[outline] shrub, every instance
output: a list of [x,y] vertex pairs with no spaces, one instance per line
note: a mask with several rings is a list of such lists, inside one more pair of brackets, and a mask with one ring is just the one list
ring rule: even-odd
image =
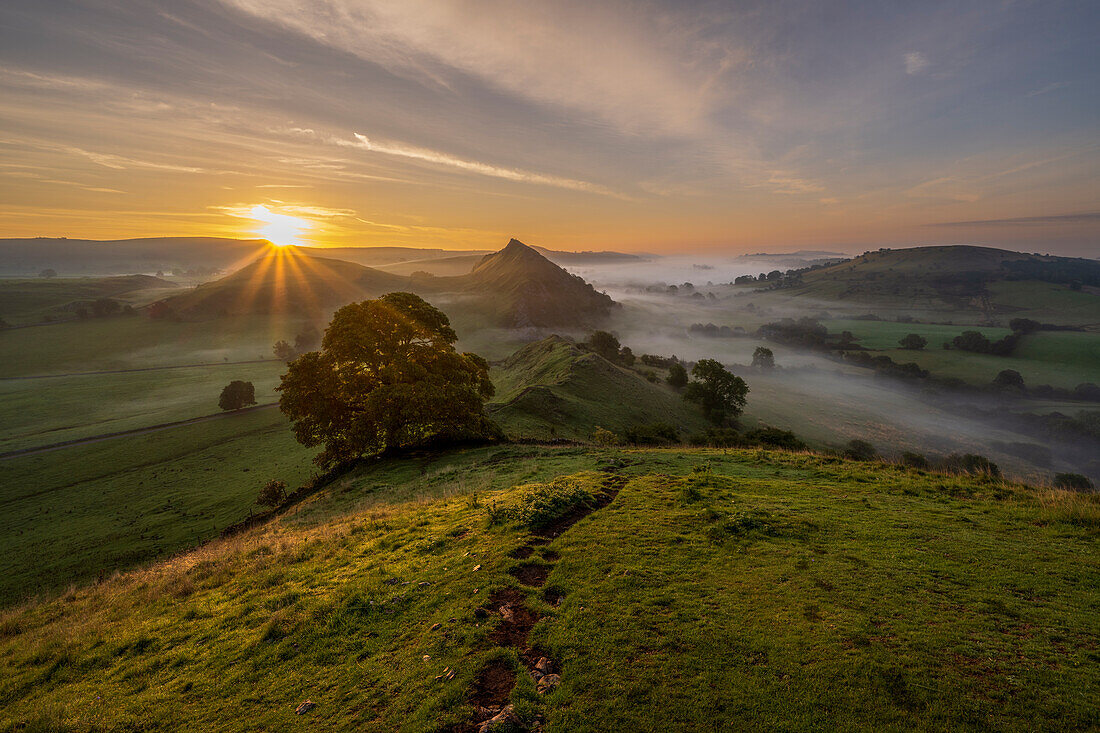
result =
[[843,454],[845,458],[862,461],[870,461],[878,458],[878,454],[874,446],[870,443],[866,441],[858,439],[852,439],[847,445]]
[[771,349],[759,345],[754,351],[751,364],[752,368],[763,369],[771,369],[775,367],[774,355]]
[[1092,481],[1085,475],[1074,473],[1057,473],[1054,478],[1054,486],[1058,488],[1078,490],[1090,490],[1094,488]]
[[286,489],[287,485],[284,481],[278,480],[269,480],[260,491],[255,502],[260,506],[276,507],[283,503],[287,497]]
[[999,372],[992,381],[992,386],[1002,389],[1013,389],[1022,390],[1026,387],[1022,376],[1018,371],[1010,369],[1006,369]]
[[904,349],[911,350],[919,350],[924,348],[927,344],[927,339],[915,333],[910,333],[899,341],[899,345]]
[[635,424],[627,428],[625,432],[626,439],[629,443],[639,445],[665,445],[679,441],[679,432],[674,426],[661,422],[656,422],[645,424]]
[[688,442],[694,446],[703,446],[721,448],[729,448],[736,447],[742,444],[742,440],[738,431],[732,428],[725,428],[713,427],[707,428],[704,432],[694,434],[689,437]]
[[907,451],[902,454],[900,460],[902,465],[912,468],[923,470],[928,470],[931,464],[923,454]]
[[591,442],[600,446],[610,446],[619,444],[623,441],[618,435],[597,425],[591,436]]
[[963,474],[974,474],[992,477],[1001,477],[999,466],[987,458],[976,454],[950,454],[943,462],[941,467],[946,473]]
[[764,427],[748,431],[744,436],[746,443],[790,450],[801,450],[806,448],[806,444],[798,438],[792,431],[771,427]]
[[558,479],[544,484],[532,484],[523,493],[516,504],[502,510],[498,510],[498,513],[531,529],[543,528],[568,515],[578,508],[590,506],[595,503],[595,497],[574,480]]

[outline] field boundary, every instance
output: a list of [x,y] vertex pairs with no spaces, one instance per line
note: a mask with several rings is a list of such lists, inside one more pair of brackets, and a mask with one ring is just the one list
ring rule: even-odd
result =
[[30,380],[88,376],[142,372],[177,369],[186,369],[202,367],[228,366],[245,364],[268,363],[275,363],[282,360],[276,359],[258,359],[227,362],[216,362],[133,368],[123,369],[65,373],[40,375],[10,376],[0,377],[0,381]]
[[117,438],[145,434],[231,416],[244,414],[277,406],[277,401],[258,405],[237,410],[215,413],[179,421],[158,424],[150,426],[103,434],[46,445],[22,449],[0,453],[0,460],[48,452],[64,448],[104,441]]

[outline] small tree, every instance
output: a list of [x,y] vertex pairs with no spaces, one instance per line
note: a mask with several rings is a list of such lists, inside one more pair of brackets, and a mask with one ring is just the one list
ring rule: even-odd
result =
[[274,344],[273,349],[274,355],[280,360],[286,362],[290,362],[296,357],[297,353],[294,347],[292,347],[286,340],[279,340]]
[[899,344],[903,349],[912,350],[922,350],[927,344],[927,339],[916,333],[912,333],[899,340]]
[[629,367],[633,366],[635,364],[636,358],[631,349],[624,346],[619,350],[618,357],[618,361],[623,365]]
[[687,385],[684,395],[685,400],[699,404],[706,418],[719,425],[740,415],[744,408],[749,388],[743,379],[732,374],[718,361],[711,359],[703,359],[696,363],[691,373],[696,380]]
[[244,407],[256,404],[254,385],[250,382],[235,380],[227,385],[222,391],[219,400],[219,406],[223,411],[238,410]]
[[320,344],[320,335],[315,327],[311,326],[295,337],[294,348],[297,353],[303,353],[315,350]]
[[59,274],[53,268],[48,268],[43,270],[39,273],[39,277],[48,279],[52,278],[56,278]]
[[930,463],[924,455],[919,453],[906,451],[901,455],[901,464],[908,467],[927,471],[930,467]]
[[1010,389],[1021,390],[1025,389],[1025,384],[1022,376],[1017,370],[1006,369],[998,373],[992,382],[992,386],[1002,389]]
[[774,356],[771,349],[763,346],[758,346],[754,351],[751,366],[757,369],[771,369],[775,368]]
[[278,480],[269,480],[260,491],[257,497],[256,503],[261,506],[276,507],[282,504],[287,499],[287,485],[284,481]]
[[608,332],[599,330],[593,332],[585,343],[593,352],[610,361],[614,362],[618,361],[621,345],[617,338],[612,334]]
[[669,368],[669,374],[666,380],[670,386],[677,390],[681,390],[687,385],[689,380],[686,369],[679,363],[672,363]]

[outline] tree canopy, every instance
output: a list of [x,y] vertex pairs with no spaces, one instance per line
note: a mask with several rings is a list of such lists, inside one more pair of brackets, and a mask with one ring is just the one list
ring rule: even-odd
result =
[[774,355],[771,349],[763,346],[757,346],[754,351],[751,366],[760,369],[771,369],[775,367]]
[[684,393],[684,399],[699,404],[706,418],[717,424],[721,424],[740,415],[744,408],[749,388],[743,379],[732,374],[718,361],[711,359],[703,359],[696,363],[690,372],[696,381],[689,382]]
[[927,339],[916,333],[911,333],[899,340],[899,344],[903,349],[912,350],[922,350],[927,344]]
[[279,386],[281,410],[290,417],[297,440],[308,447],[325,445],[315,462],[328,468],[367,455],[435,442],[496,435],[496,429],[484,415],[483,402],[493,394],[486,361],[477,355],[456,353],[453,345],[457,338],[446,315],[416,295],[397,291],[373,300],[350,304],[337,310],[321,341],[321,350],[304,353],[291,363]]
[[237,410],[247,406],[256,404],[254,385],[250,382],[235,380],[224,387],[219,398],[219,407],[223,410]]

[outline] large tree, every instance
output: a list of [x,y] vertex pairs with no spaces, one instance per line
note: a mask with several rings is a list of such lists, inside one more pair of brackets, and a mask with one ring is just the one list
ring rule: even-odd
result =
[[684,399],[699,404],[708,419],[719,425],[740,415],[744,408],[749,389],[744,380],[728,371],[721,363],[712,359],[703,359],[696,363],[690,372],[696,381],[689,383],[684,393]]
[[338,309],[322,340],[320,351],[307,352],[292,362],[279,387],[281,410],[290,417],[297,440],[308,447],[325,445],[315,462],[324,467],[331,467],[367,455],[434,442],[496,434],[483,412],[484,401],[493,394],[486,361],[477,355],[456,353],[453,345],[457,338],[446,315],[414,294],[398,292]]

